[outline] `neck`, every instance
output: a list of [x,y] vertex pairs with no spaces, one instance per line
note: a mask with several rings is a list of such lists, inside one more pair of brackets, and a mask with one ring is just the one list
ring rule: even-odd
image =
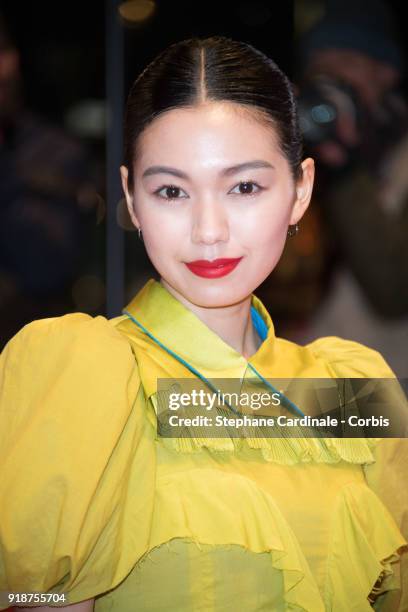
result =
[[201,307],[188,301],[161,277],[160,282],[170,293],[190,310],[209,328],[217,334],[222,340],[247,359],[249,359],[258,349],[262,342],[252,324],[252,320],[250,312],[251,302],[251,295],[240,302],[229,306],[214,308]]

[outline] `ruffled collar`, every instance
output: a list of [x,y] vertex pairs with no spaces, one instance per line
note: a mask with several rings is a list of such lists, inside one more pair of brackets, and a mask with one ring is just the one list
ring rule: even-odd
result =
[[[191,311],[180,302],[160,283],[154,279],[150,279],[122,311],[129,313],[117,318],[114,322],[118,329],[129,338],[137,359],[139,371],[147,397],[151,398],[157,412],[157,379],[161,377],[180,378],[191,375],[177,360],[163,352],[160,344],[173,351],[209,379],[236,377],[242,379],[252,366],[265,378],[282,377],[333,377],[332,373],[324,361],[316,359],[312,353],[304,348],[276,337],[271,317],[259,298],[252,294],[250,303],[265,325],[266,336],[256,353],[248,360],[237,352],[208,327]],[[372,449],[380,439],[364,439],[308,438],[299,430],[299,437],[270,438],[260,430],[256,435],[244,439],[233,437],[216,438],[196,437],[190,432],[177,438],[160,438],[162,443],[177,452],[199,452],[205,449],[212,451],[236,451],[242,448],[250,448],[260,450],[265,460],[286,464],[310,462],[336,463],[343,460],[352,463],[370,463],[374,461]]]
[[262,370],[267,361],[270,363],[273,354],[275,342],[275,333],[273,323],[268,311],[257,296],[251,294],[251,309],[252,319],[256,329],[262,333],[262,327],[266,335],[262,343],[254,355],[247,359],[224,341],[213,331],[194,313],[178,300],[159,282],[154,279],[149,279],[143,287],[128,304],[123,312],[128,313],[147,331],[162,344],[176,353],[184,360],[209,377],[226,376],[242,376],[247,368],[249,363],[258,369]]

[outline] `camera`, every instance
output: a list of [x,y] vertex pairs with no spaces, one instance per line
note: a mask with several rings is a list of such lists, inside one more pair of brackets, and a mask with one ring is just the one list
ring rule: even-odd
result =
[[319,75],[304,83],[300,90],[300,94],[297,100],[300,128],[306,146],[315,146],[327,141],[339,141],[338,132],[338,120],[341,115],[348,115],[348,119],[352,121],[358,130],[360,122],[362,111],[357,95],[351,86],[347,83],[326,75]]

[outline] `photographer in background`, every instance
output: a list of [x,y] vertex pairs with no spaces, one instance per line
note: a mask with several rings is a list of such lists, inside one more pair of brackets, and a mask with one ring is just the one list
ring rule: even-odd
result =
[[408,376],[408,117],[406,102],[399,88],[402,75],[402,57],[394,37],[391,15],[384,4],[375,0],[343,1],[329,2],[327,14],[303,39],[300,46],[300,56],[302,77],[298,82],[301,125],[308,153],[315,158],[322,187],[315,196],[324,218],[324,230],[333,243],[337,264],[334,269],[325,299],[313,317],[301,341],[324,335],[344,336],[366,344],[382,352],[399,376]]
[[0,322],[0,349],[19,328],[34,319],[62,314],[75,308],[71,294],[72,284],[79,270],[94,228],[95,181],[89,157],[83,146],[62,129],[51,124],[26,108],[23,99],[23,80],[21,74],[19,52],[0,13]]

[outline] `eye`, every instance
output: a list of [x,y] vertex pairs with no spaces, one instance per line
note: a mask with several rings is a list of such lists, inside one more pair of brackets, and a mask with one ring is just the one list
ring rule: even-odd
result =
[[[253,181],[242,181],[235,186],[229,193],[235,193],[241,195],[247,195],[251,196],[265,189],[257,183]],[[238,188],[239,191],[234,191]],[[256,188],[254,191],[254,187]]]
[[[173,185],[163,185],[153,193],[163,199],[169,201],[173,201],[179,199],[184,199],[189,197],[181,188]],[[163,190],[165,195],[160,195]],[[185,194],[180,197],[180,192]]]

